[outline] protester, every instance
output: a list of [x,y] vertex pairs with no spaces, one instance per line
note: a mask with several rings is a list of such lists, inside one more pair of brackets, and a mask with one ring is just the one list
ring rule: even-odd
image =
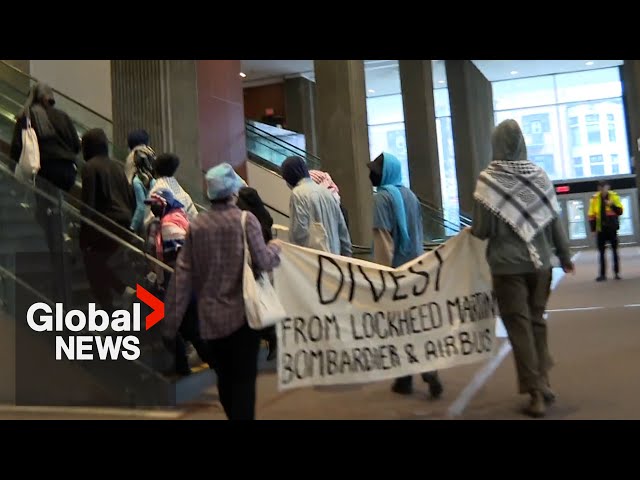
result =
[[[418,199],[412,191],[402,185],[402,177],[401,164],[396,157],[388,153],[383,153],[372,162],[368,164],[372,185],[377,188],[377,192],[374,196],[374,215],[373,226],[374,248],[374,261],[379,264],[396,268],[418,257],[424,253],[423,228],[421,208]],[[443,392],[443,386],[436,371],[422,373],[422,378],[429,386],[430,395],[434,398],[439,398]],[[411,394],[413,390],[412,376],[404,376],[396,379],[392,387],[393,392],[401,394]]]
[[[150,194],[154,193],[156,190],[166,188],[170,189],[177,200],[185,206],[185,210],[191,222],[199,214],[191,197],[181,186],[174,176],[180,164],[180,160],[177,155],[170,153],[163,153],[156,157],[154,166],[156,181],[154,185],[150,190]],[[150,209],[145,217],[144,226],[148,227],[149,223],[154,219]]]
[[[120,236],[130,228],[135,201],[131,187],[127,181],[122,165],[109,157],[108,142],[105,132],[101,129],[91,129],[82,136],[82,152],[86,164],[82,170],[82,201],[88,208],[82,213],[97,225],[110,231],[112,235]],[[80,231],[80,247],[83,251],[88,280],[95,297],[105,310],[115,309],[113,293],[122,294],[126,306],[136,292],[122,281],[109,265],[109,261],[119,248],[119,242],[83,221]],[[119,228],[110,223],[115,223]],[[103,217],[109,220],[104,221]]]
[[349,226],[348,216],[347,212],[342,203],[338,187],[335,183],[330,175],[326,172],[318,170],[310,170],[309,173],[312,180],[317,184],[326,187],[331,192],[338,202],[347,226]]
[[555,400],[555,394],[551,389],[548,373],[552,366],[547,340],[547,328],[544,314],[550,293],[552,274],[551,260],[554,250],[565,272],[573,272],[574,266],[571,260],[568,241],[559,216],[560,210],[553,185],[544,170],[528,160],[524,137],[518,123],[513,120],[505,120],[497,126],[492,135],[493,161],[480,175],[474,196],[475,200],[472,234],[481,239],[488,239],[487,258],[493,277],[493,287],[496,295],[501,317],[513,349],[520,394],[530,394],[530,401],[524,412],[533,417],[545,416],[546,406]]
[[[148,132],[142,129],[140,129],[129,132],[127,139],[128,146],[130,151],[125,161],[125,173],[130,184],[132,184],[135,177],[136,169],[136,157],[141,154],[151,159],[155,159],[155,153],[149,145],[150,139]],[[152,164],[155,162],[151,161],[149,162]]]
[[127,141],[130,152],[126,159],[124,168],[127,179],[133,188],[136,201],[136,205],[130,229],[140,236],[144,233],[145,229],[144,223],[146,210],[144,202],[148,197],[150,191],[155,185],[154,171],[155,159],[155,153],[149,145],[150,141],[149,135],[147,131],[143,129],[130,131]]
[[155,180],[153,170],[154,157],[150,152],[140,149],[134,151],[134,165],[132,182],[136,205],[130,228],[134,232],[139,235],[143,235],[144,227],[145,203],[151,190],[155,185]]
[[[18,163],[23,149],[22,132],[27,126],[27,117],[37,136],[40,158],[40,169],[35,179],[35,185],[44,193],[56,199],[58,194],[57,188],[67,193],[73,186],[77,175],[76,159],[80,151],[80,140],[69,115],[55,107],[54,91],[47,84],[38,83],[31,88],[23,108],[17,115],[10,151],[10,158]],[[38,223],[43,228],[54,271],[59,272],[63,270],[62,260],[63,240],[69,238],[63,228],[61,222],[47,214],[53,207],[52,201],[42,195],[35,195],[35,216]],[[56,296],[62,295],[59,282],[55,282]]]
[[606,181],[602,181],[598,183],[598,192],[591,198],[588,216],[591,230],[596,236],[599,253],[599,275],[596,281],[601,282],[607,280],[606,267],[606,251],[607,244],[608,242],[611,246],[613,256],[615,280],[621,280],[618,250],[618,232],[620,225],[619,218],[623,213],[623,207],[619,195],[610,189],[610,184]]
[[282,165],[282,176],[292,190],[290,202],[290,229],[289,236],[292,243],[301,246],[345,256],[352,256],[351,238],[337,200],[327,188],[317,185],[311,178],[305,161],[300,157],[288,157]]
[[[168,342],[175,338],[180,322],[193,294],[198,298],[199,325],[202,338],[207,341],[211,362],[216,374],[220,400],[228,418],[234,420],[255,419],[255,394],[260,333],[249,327],[246,320],[243,293],[244,244],[241,210],[235,205],[242,181],[230,165],[225,163],[211,169],[206,173],[207,193],[212,205],[211,209],[198,215],[190,224],[190,230],[178,259],[165,301],[164,335]],[[253,214],[247,212],[246,227],[247,240],[252,263],[255,269],[268,272],[279,265],[279,246],[273,243],[265,244],[260,223]]]
[[[245,210],[251,212],[259,221],[261,225],[264,241],[267,243],[273,239],[272,231],[273,219],[266,208],[261,198],[256,190],[245,185],[240,189],[238,198],[237,205],[241,210]],[[275,326],[264,329],[261,333],[263,340],[267,342],[268,350],[267,361],[275,360],[277,353],[277,336]]]
[[[189,221],[182,203],[175,199],[170,189],[159,189],[144,202],[149,205],[157,221],[152,223],[149,228],[148,238],[153,248],[155,257],[170,267],[175,268],[177,257],[183,246],[189,227]],[[191,343],[200,358],[204,361],[208,360],[205,343],[201,341],[198,330],[197,307],[197,302],[194,295],[188,307],[178,332],[175,348],[175,363],[176,373],[183,376],[190,375],[189,359],[187,342]],[[171,277],[160,270],[158,277],[159,281],[162,285],[162,289],[166,292]]]

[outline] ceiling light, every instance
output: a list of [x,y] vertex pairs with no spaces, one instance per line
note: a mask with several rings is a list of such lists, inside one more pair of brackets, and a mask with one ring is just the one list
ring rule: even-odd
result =
[[375,93],[375,90],[371,89],[368,89],[367,92],[372,94]]
[[240,77],[245,78],[246,76],[246,74],[242,72],[239,73]]
[[514,70],[510,72],[511,75],[515,75],[518,74],[518,71]]
[[446,82],[443,80],[439,80],[438,82],[439,84],[443,84]]
[[589,61],[585,63],[585,65],[590,66],[594,65],[594,62],[593,61]]

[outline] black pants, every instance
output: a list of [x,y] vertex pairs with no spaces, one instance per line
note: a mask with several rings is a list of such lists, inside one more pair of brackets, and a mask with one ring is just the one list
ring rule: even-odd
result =
[[36,194],[35,197],[35,216],[36,220],[43,230],[49,254],[50,261],[53,274],[50,279],[51,291],[48,293],[53,296],[55,301],[64,301],[64,285],[66,280],[63,278],[62,273],[67,266],[65,262],[64,251],[64,222],[58,201],[58,193],[56,188],[52,185],[41,180],[40,177],[36,177],[36,186],[44,192],[52,197],[52,199]]
[[181,323],[176,340],[175,362],[176,372],[182,375],[190,373],[186,346],[186,342],[191,342],[199,357],[211,367],[210,355],[209,354],[208,343],[202,340],[199,333],[199,321],[197,307],[197,303],[194,299],[189,305]]
[[617,231],[612,229],[603,229],[603,231],[597,233],[597,243],[599,252],[600,270],[600,277],[606,277],[606,249],[607,243],[610,243],[612,248],[614,265],[614,272],[616,275],[620,273],[618,250],[618,240]]
[[99,304],[106,310],[113,309],[114,292],[118,294],[123,294],[127,286],[117,275],[109,264],[111,257],[118,251],[119,245],[115,242],[105,237],[84,251],[84,259],[87,278],[94,296]]
[[217,376],[217,383],[220,401],[229,420],[255,420],[255,414],[257,363],[260,338],[260,334],[245,324],[244,326],[229,336],[224,338],[208,341],[209,353],[212,362],[212,366]]

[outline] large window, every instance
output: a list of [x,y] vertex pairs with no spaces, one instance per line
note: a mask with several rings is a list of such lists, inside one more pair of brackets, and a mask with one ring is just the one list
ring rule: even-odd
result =
[[494,107],[496,124],[511,117],[519,122],[525,136],[529,158],[544,168],[552,179],[584,178],[614,174],[626,174],[631,172],[621,82],[618,68],[603,69],[493,82]]
[[402,163],[403,183],[409,187],[409,177],[407,157],[405,126],[398,62],[397,60],[385,60],[365,61],[365,77],[367,93],[367,122],[368,126],[370,155],[372,160],[385,151],[396,156]]
[[[442,206],[446,226],[445,235],[451,235],[455,234],[456,227],[459,228],[460,224],[460,215],[457,178],[450,107],[449,95],[448,88],[434,88],[434,101],[435,107],[439,162],[441,182]],[[438,85],[440,80],[434,81],[434,85]]]

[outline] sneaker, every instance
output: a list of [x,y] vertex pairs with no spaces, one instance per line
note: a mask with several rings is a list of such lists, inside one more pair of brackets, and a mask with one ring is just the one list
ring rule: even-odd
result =
[[622,280],[621,276],[618,274],[615,275],[615,280]]
[[596,279],[596,282],[602,282],[607,281],[607,278],[603,276],[601,276]]
[[529,404],[524,411],[525,414],[534,418],[540,418],[544,417],[546,413],[546,408],[543,393],[539,391],[531,392],[531,396]]

